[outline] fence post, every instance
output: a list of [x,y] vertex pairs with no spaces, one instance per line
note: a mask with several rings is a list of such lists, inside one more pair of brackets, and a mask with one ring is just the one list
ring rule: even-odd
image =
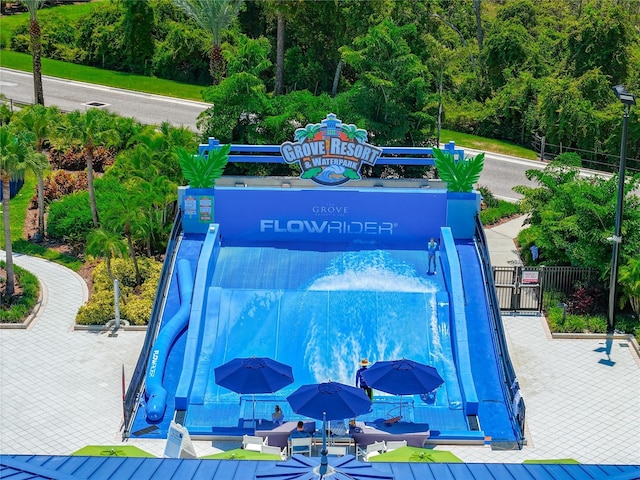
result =
[[540,160],[543,161],[545,160],[545,149],[546,137],[544,134],[541,138],[540,143]]

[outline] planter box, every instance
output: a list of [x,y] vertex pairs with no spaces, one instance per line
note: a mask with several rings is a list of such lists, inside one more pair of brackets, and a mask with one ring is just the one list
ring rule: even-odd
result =
[[214,188],[193,188],[188,186],[186,187],[179,187],[178,192],[178,197],[183,215],[182,220],[184,233],[197,233],[206,234],[210,224],[214,223]]
[[481,200],[479,192],[470,192],[466,193],[458,192],[447,192],[446,225],[451,228],[454,238],[458,239],[465,238],[473,238],[475,233],[475,216],[480,212],[480,202]]

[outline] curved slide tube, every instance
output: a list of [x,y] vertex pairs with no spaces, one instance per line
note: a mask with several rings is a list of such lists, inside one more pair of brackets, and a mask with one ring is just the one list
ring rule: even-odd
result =
[[173,343],[182,330],[188,325],[194,281],[190,263],[185,259],[180,259],[177,264],[177,277],[181,307],[161,329],[154,345],[147,371],[145,392],[147,400],[146,412],[148,421],[159,422],[163,417],[166,409],[167,391],[163,388],[162,383],[167,360]]

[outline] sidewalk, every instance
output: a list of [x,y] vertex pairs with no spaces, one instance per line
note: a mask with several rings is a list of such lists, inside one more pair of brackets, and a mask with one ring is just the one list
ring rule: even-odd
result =
[[[43,304],[28,330],[0,330],[0,453],[23,454],[67,455],[86,445],[108,445],[120,443],[122,422],[122,367],[128,382],[137,361],[145,332],[119,331],[117,337],[83,331],[72,331],[77,308],[87,299],[86,285],[74,272],[46,260],[15,254],[14,262],[39,276],[43,292]],[[537,316],[504,316],[504,321],[510,351],[527,407],[527,445],[522,451],[492,451],[489,447],[469,446],[443,446],[467,462],[496,463],[520,462],[525,459],[544,459],[573,458],[583,463],[636,464],[640,461],[640,416],[637,411],[640,394],[640,363],[633,350],[620,341],[611,343],[609,355],[604,339],[554,340],[550,338],[544,319]],[[493,266],[512,265],[519,261],[513,240],[522,225],[522,217],[486,231]],[[131,439],[127,442],[158,456],[163,455],[165,440]],[[194,442],[199,457],[216,452],[209,442]]]

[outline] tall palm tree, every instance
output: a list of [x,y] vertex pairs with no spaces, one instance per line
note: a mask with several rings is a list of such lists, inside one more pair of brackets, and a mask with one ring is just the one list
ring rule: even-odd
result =
[[46,0],[21,0],[23,4],[28,10],[30,17],[30,38],[32,57],[33,70],[34,88],[34,100],[36,104],[44,105],[44,101],[42,81],[41,50],[41,31],[37,16],[37,10],[43,6]]
[[93,223],[95,228],[99,228],[99,223],[94,184],[94,170],[93,165],[95,148],[101,145],[108,146],[118,142],[118,134],[115,128],[115,117],[107,112],[92,108],[84,112],[75,111],[65,115],[65,121],[59,125],[59,132],[66,141],[73,145],[77,145],[83,148],[87,165],[87,176],[90,204]]
[[[44,148],[44,144],[52,133],[60,118],[60,110],[56,107],[46,107],[36,104],[17,113],[14,118],[14,123],[23,129],[33,134],[34,138],[34,147],[36,152],[42,154]],[[38,234],[42,239],[45,233],[44,208],[44,171],[49,163],[45,161],[41,170],[35,172],[37,176],[38,218]]]
[[2,183],[3,226],[4,230],[6,261],[6,288],[5,293],[10,296],[15,293],[15,276],[13,263],[10,221],[10,184],[11,180],[23,178],[26,168],[34,169],[39,168],[42,155],[35,154],[30,145],[31,139],[23,134],[17,135],[10,125],[2,125],[0,129],[0,179]]
[[222,34],[232,23],[236,18],[243,4],[244,0],[174,0],[175,5],[182,9],[191,18],[204,30],[212,35],[212,47],[210,53],[210,71],[214,85],[218,85],[225,75],[226,62],[222,54],[221,44],[222,38]]
[[122,257],[127,254],[128,247],[121,235],[106,229],[100,228],[91,231],[87,237],[87,243],[85,249],[86,254],[94,256],[104,256],[108,275],[113,283],[115,278],[112,272],[111,263],[111,259],[117,257]]

